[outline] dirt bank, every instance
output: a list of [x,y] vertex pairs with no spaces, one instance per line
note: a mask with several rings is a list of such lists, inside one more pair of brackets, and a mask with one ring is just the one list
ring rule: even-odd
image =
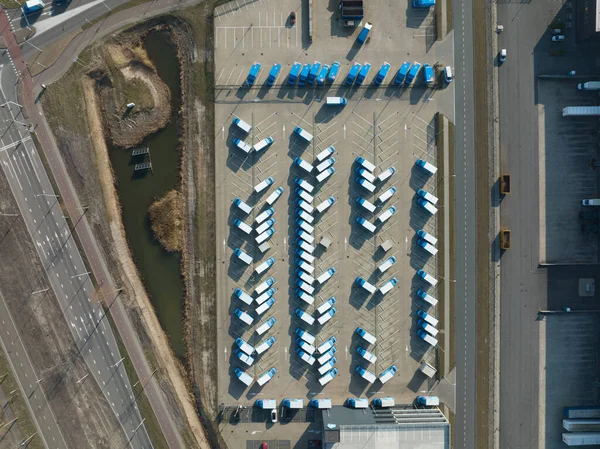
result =
[[[137,79],[145,90],[148,103],[147,117],[151,116],[161,98],[161,82],[154,85],[153,68],[137,50],[120,49],[117,53],[113,47],[138,42],[153,29],[169,30],[180,60],[190,60],[194,48],[190,28],[178,19],[169,16],[158,18],[120,34],[117,39],[99,43],[81,55],[80,59],[90,62],[84,67],[73,67],[61,81],[49,87],[43,102],[45,110],[58,142],[70,175],[81,199],[90,209],[88,214],[113,276],[124,288],[122,296],[146,352],[159,370],[157,374],[173,418],[182,433],[186,447],[210,447],[205,430],[198,419],[197,410],[184,368],[173,355],[166,336],[159,323],[130,253],[123,226],[106,141],[114,138],[116,128],[108,130],[113,122],[107,111],[119,102],[114,81],[111,77],[115,72],[125,82]],[[182,64],[183,105],[190,103],[185,98],[186,93],[193,92],[193,79],[189,74],[189,68]],[[194,146],[182,139],[182,170],[187,169]],[[121,59],[122,55],[136,57],[136,65]],[[103,59],[109,47],[112,55],[108,63]],[[126,121],[115,118],[118,126],[126,126]],[[185,191],[186,182],[182,182],[182,191]],[[116,72],[110,65],[120,68]],[[144,69],[138,70],[141,63]]]
[[184,209],[183,195],[176,190],[172,190],[151,205],[149,212],[152,230],[156,238],[168,252],[181,251],[184,227]]

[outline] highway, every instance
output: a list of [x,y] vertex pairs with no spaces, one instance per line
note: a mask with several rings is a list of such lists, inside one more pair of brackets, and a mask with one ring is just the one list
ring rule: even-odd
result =
[[459,0],[454,3],[453,17],[454,31],[455,81],[455,206],[454,210],[455,218],[455,328],[456,404],[454,429],[455,437],[455,447],[459,449],[475,449],[475,421],[476,401],[475,392],[476,380],[475,373],[476,351],[476,278],[475,261],[476,249],[475,164],[474,127],[473,32],[473,0]]
[[[21,122],[22,116],[14,90],[17,80],[16,71],[8,59],[3,57],[0,78],[0,125],[2,132],[0,139],[0,162],[27,227],[72,334],[76,345],[122,426],[127,439],[131,438],[130,446],[136,448],[152,448],[151,443],[140,416],[111,327],[105,318],[103,308],[93,297],[95,292],[90,278],[58,202],[58,197],[52,187],[26,126]],[[86,210],[79,210],[80,219]],[[113,297],[117,298],[117,292],[113,292]]]

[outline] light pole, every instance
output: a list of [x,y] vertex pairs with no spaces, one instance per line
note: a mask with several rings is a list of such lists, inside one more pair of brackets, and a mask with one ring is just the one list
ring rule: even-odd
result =
[[48,197],[60,198],[60,196],[55,194],[47,194],[43,193],[41,194],[36,194],[35,197],[45,196]]
[[111,368],[113,368],[117,367],[124,361],[124,357],[122,358],[118,361],[118,362],[111,366]]
[[450,279],[443,276],[438,275],[437,277],[453,283],[456,283],[456,280]]
[[86,272],[84,273],[79,274],[69,277],[72,279],[88,275],[92,272]]
[[87,373],[87,374],[77,381],[75,382],[78,384],[82,383],[89,375],[89,373]]

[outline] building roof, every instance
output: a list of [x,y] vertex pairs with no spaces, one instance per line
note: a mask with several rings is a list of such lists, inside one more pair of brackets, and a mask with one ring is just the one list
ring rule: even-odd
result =
[[323,426],[323,442],[333,449],[365,449],[375,447],[379,449],[448,449],[450,444],[450,425],[440,410],[436,408],[424,409],[416,409],[411,406],[394,407],[386,409],[354,409],[342,406],[335,406],[328,410],[322,410]]

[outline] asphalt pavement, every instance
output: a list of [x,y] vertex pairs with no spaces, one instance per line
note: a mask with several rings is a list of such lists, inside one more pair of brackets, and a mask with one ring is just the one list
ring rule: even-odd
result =
[[475,445],[476,380],[475,373],[476,351],[476,279],[475,260],[476,250],[475,155],[474,137],[475,131],[474,121],[473,38],[473,0],[461,0],[455,2],[453,11],[455,72],[455,201],[455,312],[456,405],[454,429],[455,435],[455,447],[461,449],[474,449]]
[[[92,375],[98,383],[106,399],[117,416],[132,447],[149,449],[152,445],[142,421],[110,324],[106,320],[102,306],[96,299],[93,285],[58,202],[58,197],[54,191],[28,130],[23,121],[22,108],[17,102],[14,87],[19,73],[6,55],[0,61],[2,68],[0,75],[0,129],[2,127],[0,161],[34,244],[73,336],[77,349],[84,357]],[[3,37],[9,44],[9,54],[16,55],[15,44],[11,45],[11,35],[4,25],[7,19],[2,11],[0,15],[0,24],[4,28]],[[80,209],[73,223],[76,227],[86,210]],[[111,295],[116,298],[117,292]]]

